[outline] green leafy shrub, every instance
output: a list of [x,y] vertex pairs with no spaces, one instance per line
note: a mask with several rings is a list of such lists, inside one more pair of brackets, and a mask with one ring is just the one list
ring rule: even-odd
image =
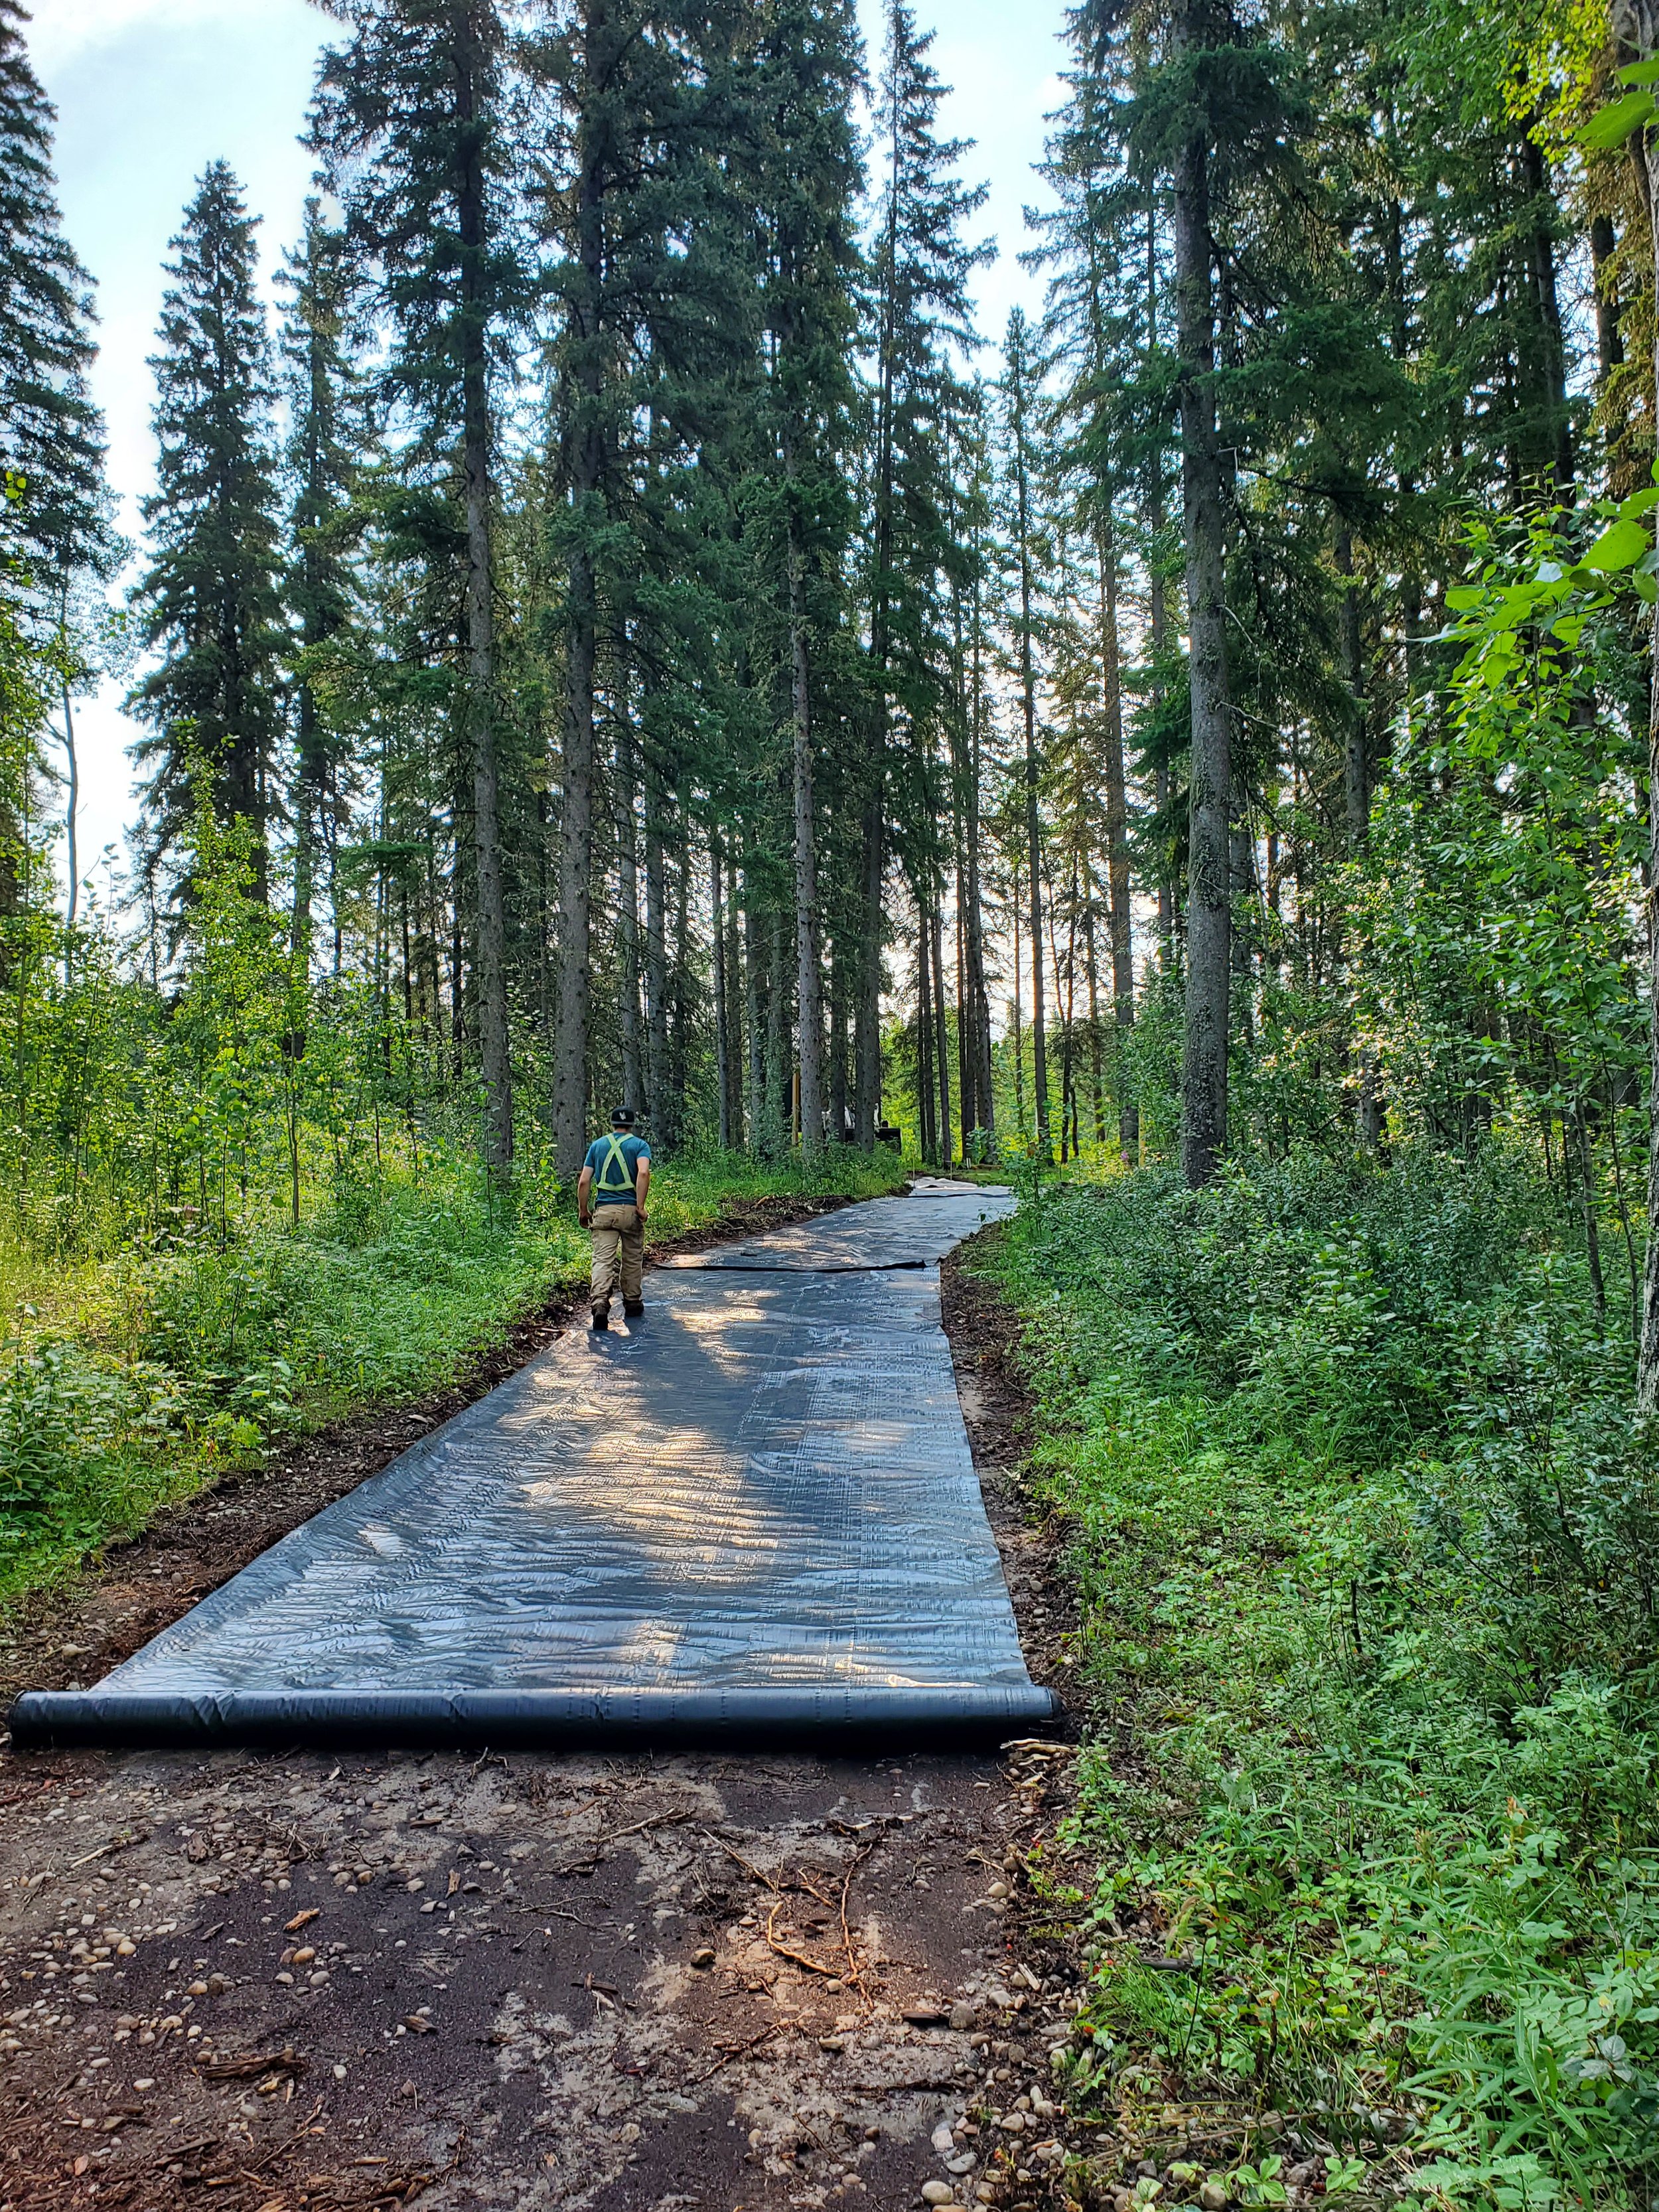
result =
[[[1121,1769],[1099,1753],[1085,1762],[1078,1832],[1100,1861],[1085,2097],[1147,2065],[1319,2112],[1321,2128],[1380,2185],[1433,2203],[1632,2205],[1653,2191],[1659,2075],[1659,1740],[1652,1727],[1659,1522],[1650,1442],[1632,1421],[1629,1344],[1595,1327],[1566,1209],[1514,1151],[1493,1142],[1462,1163],[1406,1149],[1393,1167],[1301,1157],[1231,1174],[1198,1194],[1155,1172],[1049,1190],[1002,1234],[992,1265],[1027,1317],[1025,1344],[1041,1409],[1037,1469],[1072,1517],[1085,1616],[1079,1652],[1112,1741],[1135,1746]],[[1131,1905],[1192,1971],[1155,1973],[1116,1930]]]

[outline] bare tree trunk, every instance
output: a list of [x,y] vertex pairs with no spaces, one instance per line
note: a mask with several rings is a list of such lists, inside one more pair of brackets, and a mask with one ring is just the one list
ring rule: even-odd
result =
[[1350,702],[1343,753],[1344,812],[1347,849],[1351,855],[1358,853],[1364,840],[1369,809],[1368,764],[1366,749],[1366,706],[1360,631],[1359,607],[1351,533],[1346,524],[1340,524],[1334,535],[1334,562],[1342,584],[1340,617],[1344,673]]
[[669,1117],[668,1085],[668,969],[665,917],[665,890],[660,794],[653,773],[647,768],[646,781],[645,822],[646,879],[646,1079],[647,1108],[655,1131],[665,1139]]
[[793,782],[800,1124],[803,1158],[811,1165],[821,1160],[823,1146],[823,1020],[817,872],[817,854],[806,626],[803,603],[802,564],[792,513],[787,550],[793,705]]
[[478,82],[484,64],[471,8],[458,44],[458,108],[464,151],[455,180],[461,260],[463,459],[467,553],[465,605],[469,661],[468,732],[471,746],[477,895],[477,977],[478,1019],[485,1098],[485,1146],[489,1172],[499,1181],[510,1178],[514,1151],[514,1115],[506,974],[506,924],[495,722],[494,591],[486,316],[482,300],[487,250],[484,177],[477,137],[466,127],[475,120]]
[[[1650,987],[1650,1152],[1648,1188],[1648,1234],[1644,1264],[1642,1321],[1637,1379],[1638,1411],[1648,1416],[1659,1415],[1659,939],[1655,903],[1659,901],[1659,605],[1655,605],[1650,658],[1648,805],[1649,848],[1645,893]],[[1646,61],[1659,52],[1659,0],[1614,0],[1611,27]],[[1659,130],[1650,127],[1637,142],[1638,176],[1644,185],[1649,223],[1649,251],[1656,282],[1659,283]],[[1659,325],[1655,327],[1656,371],[1659,373]]]
[[[605,138],[595,118],[584,115],[578,125],[578,167],[574,185],[576,258],[581,279],[569,307],[575,400],[567,435],[567,471],[573,522],[568,557],[566,675],[559,876],[561,953],[558,1027],[554,1063],[556,1164],[562,1180],[574,1180],[586,1150],[588,1025],[591,988],[590,896],[598,586],[590,530],[605,481],[603,337]],[[581,24],[590,58],[600,28],[603,0],[585,0]]]
[[[65,818],[67,884],[65,924],[73,930],[77,916],[80,883],[78,860],[78,802],[79,783],[78,755],[70,688],[67,677],[62,683],[62,703],[64,714],[66,765]],[[296,858],[296,884],[300,874]]]
[[619,879],[619,928],[623,975],[623,1000],[621,1021],[623,1103],[639,1115],[646,1103],[641,1055],[639,925],[636,838],[636,781],[632,729],[628,699],[622,699],[617,742]]
[[788,1012],[782,915],[775,909],[769,929],[765,1080],[766,1097],[765,1149],[773,1156],[787,1149],[790,1119],[787,1077]]
[[[1168,648],[1169,595],[1167,582],[1153,562],[1148,570],[1148,623],[1154,669],[1161,672]],[[1163,971],[1169,973],[1175,956],[1175,924],[1173,888],[1167,863],[1161,859],[1156,884],[1159,954]],[[1146,316],[1148,351],[1158,344],[1158,302],[1156,221],[1150,191],[1147,204]],[[1155,541],[1161,538],[1166,520],[1161,461],[1156,454],[1149,462],[1146,515]],[[1161,763],[1154,768],[1153,804],[1159,822],[1165,820],[1171,797],[1168,768]],[[1154,704],[1161,703],[1164,689],[1160,672],[1154,679],[1152,695]]]
[[846,1140],[848,1104],[847,998],[845,958],[839,934],[833,946],[830,971],[829,1106],[832,1138],[836,1144]]
[[978,798],[981,765],[981,743],[982,697],[976,620],[973,714],[970,728],[967,807],[968,932],[966,954],[968,989],[971,999],[975,1074],[975,1127],[982,1133],[987,1150],[994,1134],[994,1072],[988,988],[985,960]]
[[1553,220],[1557,210],[1541,149],[1531,129],[1534,118],[1522,129],[1521,143],[1522,171],[1534,206],[1531,235],[1528,242],[1528,270],[1539,325],[1540,356],[1536,367],[1544,384],[1557,488],[1563,494],[1571,491],[1577,470],[1567,385],[1567,349],[1559,300]]
[[960,803],[961,782],[958,779],[958,803],[954,808],[956,909],[954,939],[957,989],[957,1020],[958,1075],[957,1097],[962,1155],[964,1162],[972,1158],[972,1133],[976,1126],[975,1089],[975,1059],[972,1009],[967,981],[966,915],[968,891],[963,810]]
[[727,1067],[728,1098],[727,1118],[734,1146],[741,1146],[744,1138],[743,1091],[744,1024],[742,1012],[742,964],[738,878],[735,860],[729,852],[726,860],[726,923],[728,1022],[731,1034]]
[[730,1048],[728,1029],[725,933],[722,893],[722,867],[718,832],[710,831],[709,877],[711,907],[711,940],[717,1084],[719,1143],[723,1151],[732,1148],[730,1077]]
[[[1185,1027],[1182,1076],[1183,1172],[1190,1188],[1209,1182],[1226,1140],[1231,933],[1230,873],[1231,732],[1224,625],[1222,479],[1214,387],[1214,321],[1206,140],[1201,124],[1189,131],[1176,153],[1173,198],[1177,300],[1182,468],[1190,657],[1191,758]],[[1177,58],[1198,45],[1194,21],[1201,0],[1178,0],[1171,20],[1170,47]]]
[[1017,372],[1012,362],[1013,463],[1017,500],[1018,583],[1020,607],[1019,668],[1024,739],[1024,802],[1030,903],[1030,929],[1033,987],[1031,1014],[1036,1141],[1039,1156],[1046,1159],[1051,1151],[1046,1056],[1041,848],[1035,678],[1031,647],[1032,599],[1029,470],[1024,417],[1026,365],[1022,353]]
[[880,988],[884,939],[883,885],[884,872],[884,773],[878,767],[874,790],[866,802],[863,824],[862,916],[858,999],[855,1012],[857,1143],[866,1151],[872,1151],[881,1115],[882,1066],[880,1029]]
[[1598,1328],[1606,1329],[1606,1297],[1596,1207],[1597,1191],[1583,1092],[1575,1091],[1571,1122],[1577,1148],[1588,1266],[1591,1283],[1593,1306]]
[[933,911],[933,967],[936,989],[935,1048],[939,1097],[938,1146],[940,1164],[947,1169],[952,1163],[950,1071],[948,1052],[948,1012],[943,957],[942,917],[939,904]]
[[[967,987],[964,922],[968,896],[965,841],[966,790],[971,753],[963,599],[958,582],[952,580],[951,595],[952,639],[951,708],[947,726],[950,769],[951,862],[954,877],[954,952],[957,1054],[957,1098],[963,1161],[971,1159],[974,1119],[974,1060],[971,1035],[972,1014]],[[951,1152],[950,1119],[947,1109],[944,1123],[947,1159]]]
[[925,901],[918,899],[916,1055],[916,1091],[919,1127],[919,1146],[924,1164],[932,1166],[937,1162],[933,1054],[933,1006],[930,983],[930,935],[928,911]]
[[[1094,887],[1091,883],[1085,910],[1085,954],[1090,1038],[1091,1077],[1096,1141],[1103,1146],[1106,1138],[1101,1027],[1098,1009],[1098,986],[1096,939]],[[1120,1062],[1115,1073],[1120,1092],[1120,1147],[1123,1146],[1121,1093],[1124,1074]],[[1138,1146],[1134,1155],[1125,1151],[1124,1157],[1133,1166],[1138,1158]]]
[[1022,977],[1020,877],[1018,860],[1015,860],[1011,912],[1012,930],[1012,1023],[1016,1099],[1016,1128],[1022,1139],[1025,1132],[1021,985]]
[[1075,1134],[1076,1109],[1075,1071],[1075,998],[1078,880],[1074,850],[1072,883],[1070,886],[1066,955],[1063,966],[1054,933],[1054,905],[1051,896],[1049,909],[1049,927],[1058,1001],[1063,972],[1065,988],[1061,1036],[1061,1158],[1063,1164],[1077,1150]]
[[1617,294],[1613,266],[1617,242],[1613,218],[1604,212],[1592,216],[1589,234],[1595,281],[1595,302],[1597,339],[1598,380],[1604,383],[1615,368],[1624,364],[1625,354],[1621,330],[1622,304]]
[[663,1142],[670,1152],[679,1147],[684,1138],[690,1017],[690,890],[692,872],[688,837],[682,836],[677,842],[675,858],[675,908],[674,953],[670,967],[669,994],[672,1009],[672,1042],[668,1059],[668,1105]]
[[[1334,550],[1334,566],[1342,580],[1341,635],[1345,678],[1351,701],[1344,747],[1344,813],[1348,854],[1355,858],[1364,848],[1369,822],[1370,775],[1367,740],[1368,704],[1361,636],[1360,611],[1351,533],[1345,523],[1336,530]],[[1382,1098],[1373,1054],[1363,1048],[1358,1055],[1358,1094],[1355,1122],[1359,1140],[1368,1150],[1376,1151],[1381,1142],[1383,1119]]]
[[[1138,1162],[1139,1145],[1139,1110],[1122,1073],[1123,1046],[1134,1021],[1134,990],[1126,779],[1121,704],[1120,638],[1117,599],[1117,554],[1109,518],[1097,540],[1100,600],[1103,697],[1104,720],[1109,916],[1111,948],[1114,1012],[1118,1050],[1114,1054],[1121,1154],[1127,1164]],[[1093,897],[1091,880],[1087,950],[1090,968],[1091,1021],[1097,1095],[1098,1091],[1098,1034],[1094,1009]]]
[[761,1015],[759,922],[754,907],[754,884],[745,867],[744,890],[743,929],[744,959],[744,1017],[747,1036],[746,1079],[746,1114],[750,1145],[758,1151],[763,1149],[765,1097],[764,1070],[765,1040]]

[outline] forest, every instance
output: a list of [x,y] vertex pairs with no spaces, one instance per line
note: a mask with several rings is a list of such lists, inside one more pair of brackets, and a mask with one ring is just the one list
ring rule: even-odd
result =
[[[179,214],[151,362],[156,485],[130,544],[106,485],[94,289],[58,212],[52,132],[19,0],[0,0],[0,1589],[57,1576],[157,1504],[356,1406],[446,1377],[580,1267],[571,1187],[597,1115],[635,1106],[659,1155],[668,1226],[710,1219],[734,1192],[878,1192],[921,1164],[1016,1182],[1020,1212],[979,1261],[1022,1317],[1041,1495],[1069,1526],[1093,1753],[1057,1907],[1091,1916],[1090,2044],[1056,2069],[1077,2105],[1203,2084],[1323,2117],[1326,2196],[1381,2203],[1637,2207],[1659,2189],[1659,1258],[1653,990],[1659,11],[1646,0],[1078,0],[1022,235],[997,240],[915,7],[887,0],[871,52],[849,0],[325,0],[329,36],[302,131],[317,179],[300,236],[263,243],[233,164],[212,161]],[[113,683],[138,724],[142,811],[113,889],[76,854],[77,704]],[[975,328],[975,275],[994,252],[1019,257],[1041,307]],[[1112,1946],[1146,1911],[1203,1971],[1148,1975]],[[1263,2148],[1235,2201],[1287,2203],[1284,2160]]]

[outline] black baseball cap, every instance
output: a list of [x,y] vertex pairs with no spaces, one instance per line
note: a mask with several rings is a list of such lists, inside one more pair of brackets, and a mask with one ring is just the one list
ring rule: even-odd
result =
[[622,1106],[613,1109],[611,1117],[611,1126],[616,1128],[630,1129],[634,1127],[636,1118],[635,1109],[630,1107]]

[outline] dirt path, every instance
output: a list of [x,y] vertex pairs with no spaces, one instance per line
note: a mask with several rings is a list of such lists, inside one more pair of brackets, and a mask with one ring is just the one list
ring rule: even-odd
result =
[[[855,2204],[881,2212],[953,2189],[959,2202],[1060,2205],[1060,2168],[1076,2145],[1042,2091],[1074,2004],[1075,1970],[1022,1880],[1027,1857],[1069,1796],[1066,1747],[1030,1744],[996,1755],[843,1759],[708,1753],[669,1757],[61,1753],[0,1760],[0,2212],[96,2205],[292,2212],[302,2206],[568,2207],[599,2212]],[[1012,1474],[1020,1408],[1002,1357],[1008,1331],[980,1289],[948,1267],[945,1310],[969,1431],[1035,1675],[1057,1682],[1066,1611],[1047,1540],[1028,1523]],[[227,1540],[179,1589],[188,1529],[161,1538],[176,1564],[149,1579],[118,1560],[88,1606],[98,1656],[63,1656],[92,1674],[240,1563]]]

